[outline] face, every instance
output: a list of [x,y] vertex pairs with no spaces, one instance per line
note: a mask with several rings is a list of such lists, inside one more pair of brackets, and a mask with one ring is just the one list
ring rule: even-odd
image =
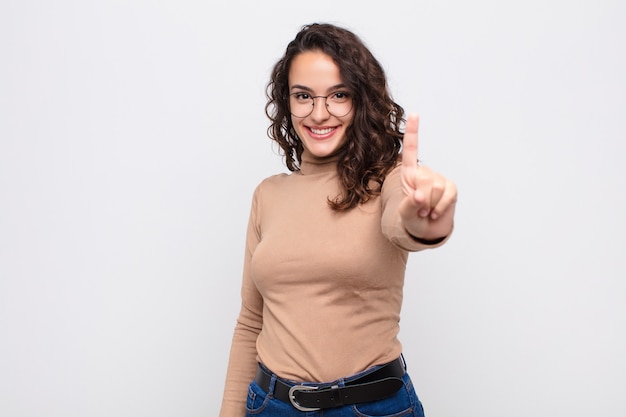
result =
[[347,98],[350,109],[346,115],[343,111],[334,110],[347,108],[345,101],[349,93],[342,81],[339,68],[334,62],[331,57],[319,51],[306,51],[294,57],[291,64],[288,77],[291,108],[293,112],[296,105],[306,106],[306,101],[316,96],[328,96],[327,101],[322,97],[313,98],[314,102],[312,112],[305,117],[297,117],[292,114],[291,119],[296,132],[306,150],[314,156],[323,157],[334,154],[346,141],[346,131],[353,119],[354,109],[350,106],[351,98]]

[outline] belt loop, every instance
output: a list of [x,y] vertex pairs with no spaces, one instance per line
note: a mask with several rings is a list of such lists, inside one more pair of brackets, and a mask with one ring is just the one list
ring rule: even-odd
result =
[[277,375],[273,373],[271,373],[271,377],[270,381],[269,390],[267,394],[272,397],[274,397],[275,387],[276,385]]

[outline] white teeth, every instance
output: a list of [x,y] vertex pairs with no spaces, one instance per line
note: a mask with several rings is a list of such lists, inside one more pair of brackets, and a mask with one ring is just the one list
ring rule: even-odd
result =
[[315,134],[322,135],[330,133],[333,129],[334,128],[319,129],[315,129],[311,128],[311,131]]

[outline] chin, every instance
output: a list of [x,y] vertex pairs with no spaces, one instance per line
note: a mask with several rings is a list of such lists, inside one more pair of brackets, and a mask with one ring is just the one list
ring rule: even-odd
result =
[[330,146],[320,146],[320,144],[313,144],[313,146],[305,146],[309,153],[314,156],[320,158],[328,157],[337,154],[343,143],[334,145],[328,144]]

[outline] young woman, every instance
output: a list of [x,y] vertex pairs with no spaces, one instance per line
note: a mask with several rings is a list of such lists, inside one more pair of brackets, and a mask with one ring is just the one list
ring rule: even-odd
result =
[[407,253],[442,245],[452,233],[457,192],[454,183],[418,162],[418,117],[410,114],[405,122],[403,108],[392,100],[382,66],[354,33],[333,24],[304,25],[274,68],[267,89],[267,113],[272,122],[268,133],[280,146],[290,174],[277,174],[262,181],[254,191],[246,239],[240,313],[235,327],[220,417],[270,416],[423,416],[423,410],[407,372],[398,335]]

